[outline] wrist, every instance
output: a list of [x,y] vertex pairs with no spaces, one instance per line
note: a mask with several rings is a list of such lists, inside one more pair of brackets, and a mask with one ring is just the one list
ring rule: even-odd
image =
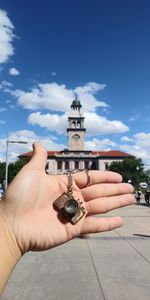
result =
[[21,257],[21,250],[20,250],[18,245],[14,234],[10,224],[9,223],[9,219],[5,213],[3,202],[0,202],[0,295],[9,277],[15,266]]

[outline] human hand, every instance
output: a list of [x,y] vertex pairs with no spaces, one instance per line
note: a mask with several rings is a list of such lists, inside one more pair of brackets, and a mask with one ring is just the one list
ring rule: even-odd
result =
[[121,217],[103,218],[95,218],[94,215],[105,213],[113,209],[128,205],[133,203],[134,199],[132,194],[133,190],[131,185],[126,183],[121,183],[122,179],[119,174],[112,172],[89,171],[90,175],[90,185],[86,187],[87,181],[87,174],[84,172],[73,174],[73,195],[82,201],[87,213],[77,224],[73,225],[62,216],[59,216],[59,212],[53,208],[53,203],[56,198],[60,196],[63,192],[67,191],[67,175],[47,175],[45,172],[45,167],[47,156],[47,152],[39,143],[35,143],[33,156],[29,163],[24,166],[9,186],[0,205],[0,212],[6,226],[10,228],[12,239],[15,240],[22,254],[31,250],[45,250],[59,245],[81,234],[94,233],[113,229],[122,225],[123,221]]

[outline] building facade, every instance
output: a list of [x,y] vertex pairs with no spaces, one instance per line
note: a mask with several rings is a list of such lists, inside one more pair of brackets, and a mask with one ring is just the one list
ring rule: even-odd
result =
[[[68,137],[68,148],[61,151],[48,151],[48,157],[46,166],[46,170],[48,174],[63,174],[70,170],[74,171],[79,170],[88,169],[99,170],[103,170],[101,171],[107,170],[108,166],[114,161],[122,161],[126,157],[133,157],[130,154],[116,150],[104,151],[89,151],[85,150],[85,146],[84,145],[86,128],[84,126],[84,117],[82,111],[82,106],[79,100],[76,97],[71,104],[71,108],[68,119],[67,135]],[[32,152],[27,152],[19,157],[32,157]]]

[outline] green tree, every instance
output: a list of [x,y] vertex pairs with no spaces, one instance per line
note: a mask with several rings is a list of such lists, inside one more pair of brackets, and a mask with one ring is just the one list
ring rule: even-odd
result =
[[5,162],[0,162],[0,184],[3,184],[5,179],[5,164],[6,166]]
[[28,160],[25,158],[20,158],[20,159],[13,163],[10,163],[8,167],[8,182],[9,184],[21,169],[27,162]]
[[121,174],[123,178],[123,181],[128,182],[128,180],[131,180],[133,184],[133,185],[137,186],[140,182],[144,182],[148,180],[148,177],[145,171],[144,170],[144,165],[141,159],[133,157],[131,158],[126,158],[121,161],[112,162],[108,168],[108,170],[117,172]]
[[[28,158],[21,158],[19,159],[15,162],[9,164],[8,167],[8,184],[10,183],[20,170],[29,160]],[[5,180],[5,176],[6,164],[5,162],[0,162],[0,184],[4,184]]]

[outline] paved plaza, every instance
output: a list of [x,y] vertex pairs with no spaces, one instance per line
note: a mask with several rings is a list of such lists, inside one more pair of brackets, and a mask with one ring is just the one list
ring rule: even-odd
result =
[[124,226],[116,230],[109,232],[95,235],[87,236],[87,238],[78,238],[52,250],[41,253],[29,253],[25,255],[17,266],[9,282],[1,299],[4,300],[89,300],[150,300],[150,208],[143,203],[140,205],[134,205],[113,211],[108,215],[120,215],[124,217]]

